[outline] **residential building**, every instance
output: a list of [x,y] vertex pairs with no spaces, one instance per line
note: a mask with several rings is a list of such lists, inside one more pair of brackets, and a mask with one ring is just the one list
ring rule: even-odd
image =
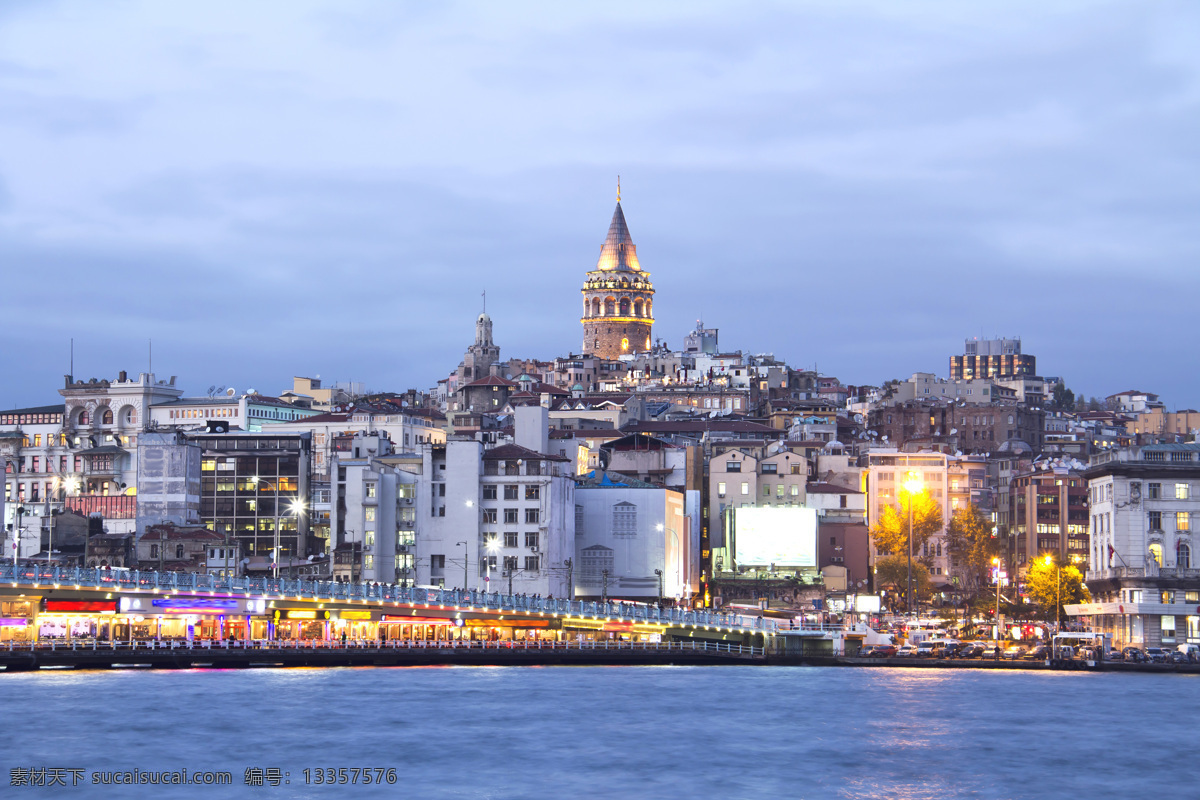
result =
[[1089,539],[1088,489],[1086,480],[1078,471],[1059,461],[1037,463],[1035,468],[1012,476],[1008,491],[1009,547],[1010,567],[1023,582],[1029,565],[1039,558],[1050,554],[1058,564],[1073,564],[1083,572],[1088,559]]

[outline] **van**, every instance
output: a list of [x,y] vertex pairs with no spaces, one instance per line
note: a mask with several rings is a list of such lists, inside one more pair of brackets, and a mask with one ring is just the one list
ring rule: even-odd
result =
[[933,651],[937,645],[934,640],[926,640],[917,644],[916,655],[918,657],[928,657],[932,656]]
[[1186,643],[1184,644],[1179,644],[1176,649],[1187,657],[1189,662],[1195,662],[1200,661],[1200,645],[1193,643]]

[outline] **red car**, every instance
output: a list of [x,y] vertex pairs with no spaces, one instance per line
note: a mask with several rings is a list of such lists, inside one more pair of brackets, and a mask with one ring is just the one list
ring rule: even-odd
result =
[[897,646],[889,644],[874,645],[866,656],[874,658],[881,658],[892,657],[897,654]]

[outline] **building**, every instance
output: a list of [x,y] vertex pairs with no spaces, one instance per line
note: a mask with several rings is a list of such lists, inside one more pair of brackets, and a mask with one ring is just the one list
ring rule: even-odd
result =
[[[574,529],[574,555],[571,574],[573,597],[592,600],[607,599],[657,600],[670,597],[682,605],[689,605],[699,586],[696,550],[700,539],[687,512],[685,493],[621,475],[596,471],[580,481],[575,492]],[[694,499],[698,503],[699,492],[690,492]]]
[[138,566],[142,569],[185,572],[207,572],[209,567],[208,549],[222,547],[225,541],[221,535],[203,526],[179,526],[169,523],[148,526],[138,539],[136,545]]
[[1051,555],[1060,564],[1073,564],[1082,571],[1088,559],[1088,493],[1087,482],[1080,473],[1062,462],[1042,463],[1038,467],[1012,476],[1008,487],[1008,538],[1010,566],[1022,582],[1029,566],[1036,558]]
[[1200,443],[1156,444],[1102,452],[1093,456],[1084,475],[1088,483],[1091,534],[1086,580],[1094,602],[1067,607],[1068,613],[1111,635],[1115,646],[1127,644],[1171,647],[1183,642],[1200,643],[1200,569],[1196,562],[1196,527],[1200,519]]
[[291,565],[323,553],[324,542],[309,540],[310,519],[311,433],[284,434],[238,432],[234,433],[196,433],[188,437],[201,447],[199,516],[202,524],[220,535],[224,541],[241,551],[244,571],[267,572],[275,563]]
[[456,385],[461,388],[475,381],[492,376],[502,376],[503,365],[500,361],[500,348],[493,342],[492,319],[484,310],[477,318],[475,326],[475,339],[473,344],[469,346],[456,372]]
[[1006,339],[1006,338],[988,340],[966,339],[964,347],[964,355],[950,356],[950,380],[969,380],[979,378],[1009,378],[1028,375],[1036,375],[1036,360],[1034,356],[1021,353],[1021,338]]
[[902,448],[911,443],[926,447],[934,446],[950,452],[981,453],[999,452],[1004,443],[1022,441],[1034,452],[1040,452],[1044,443],[1045,412],[1040,409],[1010,404],[991,404],[971,405],[938,400],[921,400],[873,409],[868,416],[868,427],[891,446]]
[[583,286],[583,354],[609,359],[650,350],[653,319],[653,301],[654,289],[647,272],[642,270],[633,241],[627,226],[618,194],[618,201],[596,267],[587,273]]

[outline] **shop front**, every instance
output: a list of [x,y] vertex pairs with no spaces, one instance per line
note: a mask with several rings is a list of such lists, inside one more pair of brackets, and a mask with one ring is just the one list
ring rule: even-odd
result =
[[211,641],[261,639],[267,638],[269,631],[269,618],[266,613],[266,600],[254,598],[233,598],[137,595],[120,597],[117,601],[117,615],[112,624],[111,637],[115,640],[153,640],[184,641],[207,640]]
[[23,643],[33,641],[36,631],[33,623],[37,608],[37,600],[25,599],[0,602],[0,644],[9,643]]

